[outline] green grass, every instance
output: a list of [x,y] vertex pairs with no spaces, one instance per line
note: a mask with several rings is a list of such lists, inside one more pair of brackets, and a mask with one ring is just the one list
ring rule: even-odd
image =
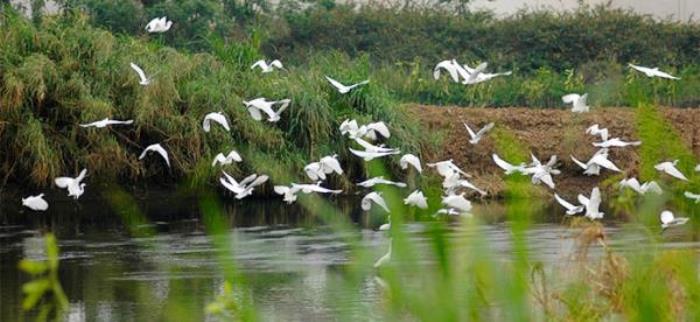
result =
[[[266,75],[250,70],[250,64],[263,56],[250,43],[220,44],[213,53],[187,54],[159,44],[125,36],[116,36],[89,25],[85,15],[70,15],[47,18],[37,27],[10,10],[2,14],[0,57],[5,62],[0,77],[1,108],[0,117],[3,121],[0,154],[1,167],[14,170],[9,180],[44,187],[56,176],[71,175],[85,166],[93,179],[133,183],[141,181],[168,184],[184,179],[198,187],[212,181],[219,174],[206,166],[217,153],[237,149],[244,155],[244,163],[228,168],[235,176],[247,173],[254,168],[244,151],[253,151],[280,162],[287,168],[300,169],[309,161],[337,152],[347,168],[362,169],[339,139],[338,125],[346,118],[356,118],[361,122],[382,120],[390,126],[393,135],[386,144],[398,147],[403,151],[417,153],[423,143],[417,123],[404,115],[403,109],[380,84],[375,82],[347,95],[338,95],[322,76],[329,75],[346,82],[368,78],[371,69],[367,59],[352,60],[342,55],[318,55],[306,65]],[[291,98],[292,103],[277,124],[253,121],[241,101],[261,96],[271,99]],[[142,148],[158,141],[170,152],[172,170],[151,159],[137,160]],[[224,111],[232,127],[230,134],[215,126],[211,133],[203,133],[201,121],[207,112]],[[83,129],[77,125],[105,118],[134,119],[134,126],[103,129]],[[128,67],[130,62],[138,63],[154,80],[146,87],[138,85],[136,74]]]

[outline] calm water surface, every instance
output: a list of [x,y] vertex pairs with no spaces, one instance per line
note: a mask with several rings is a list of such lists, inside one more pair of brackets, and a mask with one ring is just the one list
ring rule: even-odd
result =
[[[156,230],[156,234],[148,237],[133,238],[121,221],[103,202],[95,199],[81,199],[79,204],[67,201],[52,203],[48,212],[39,214],[22,210],[11,202],[5,202],[0,210],[0,321],[30,320],[21,311],[21,286],[28,277],[17,269],[17,263],[23,258],[43,259],[43,230],[56,233],[61,251],[60,279],[71,304],[66,321],[146,321],[173,320],[180,313],[188,320],[202,321],[209,320],[203,309],[221,291],[224,280],[215,249],[206,233],[198,211],[197,199],[169,198],[164,195],[152,194],[138,204],[152,223],[140,228]],[[376,230],[386,217],[362,214],[357,200],[341,200],[336,203],[355,224],[354,231],[337,233],[300,208],[268,200],[248,200],[244,203],[227,205],[225,217],[231,228],[229,233],[233,251],[229,254],[244,274],[263,321],[310,321],[333,320],[342,314],[344,319],[378,317],[379,288],[372,272],[364,278],[359,289],[338,287],[346,278],[346,267],[351,254],[345,239],[349,233],[360,236],[360,246],[379,259],[386,251],[390,242],[385,233]],[[554,265],[572,256],[575,232],[561,225],[561,217],[542,216],[527,231],[528,243],[533,259]],[[470,227],[454,225],[448,235],[453,239],[473,234],[484,236],[495,254],[509,255],[511,251],[511,230],[507,223],[494,214],[485,224]],[[619,225],[610,222],[605,230],[614,245],[621,249],[640,240],[633,235],[623,234]],[[425,223],[408,224],[409,237],[419,248],[429,249]],[[665,247],[698,248],[698,243],[681,238]],[[495,213],[503,212],[503,206],[496,205],[482,206],[480,212]]]

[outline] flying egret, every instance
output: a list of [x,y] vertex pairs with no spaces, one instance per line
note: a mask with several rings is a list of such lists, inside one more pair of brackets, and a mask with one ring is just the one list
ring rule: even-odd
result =
[[457,71],[463,79],[462,84],[467,85],[471,85],[480,83],[488,81],[496,77],[512,75],[512,71],[510,71],[499,73],[487,73],[482,70],[478,70],[482,65],[485,69],[487,65],[486,63],[480,65],[476,68],[472,68],[465,64],[461,66],[455,62]]
[[150,84],[151,80],[151,79],[147,77],[144,71],[137,65],[132,62],[131,61],[130,66],[138,75],[139,77],[139,84],[145,86]]
[[166,16],[162,17],[153,19],[146,25],[145,30],[150,33],[163,33],[167,31],[171,28],[173,22],[168,20]]
[[31,209],[31,210],[38,211],[46,211],[48,208],[48,203],[43,199],[44,195],[42,192],[41,194],[34,196],[29,196],[25,198],[22,198],[22,205]]
[[435,80],[439,79],[441,75],[441,70],[447,71],[454,82],[459,82],[459,76],[457,69],[459,65],[455,60],[445,60],[438,63],[435,67],[433,72],[433,76]]
[[600,136],[601,140],[604,141],[608,140],[609,134],[608,129],[606,128],[602,128],[597,124],[593,124],[593,125],[586,129],[585,133],[594,136]]
[[449,208],[454,209],[461,213],[469,212],[472,208],[471,202],[464,197],[464,193],[460,194],[448,194],[447,196],[443,196],[441,203]]
[[421,190],[415,190],[404,199],[404,204],[406,205],[413,206],[417,207],[421,209],[427,209],[428,205],[427,204],[427,199],[424,195]]
[[242,162],[242,159],[239,153],[235,150],[231,150],[226,156],[222,153],[218,153],[215,157],[212,163],[212,167],[216,166],[217,164],[222,165],[227,165],[231,164],[235,161],[236,162]]
[[163,158],[169,168],[170,164],[168,154],[166,150],[158,143],[156,144],[152,144],[145,148],[139,157],[139,161],[140,160],[144,159],[149,152],[153,152],[157,153]]
[[259,67],[262,71],[262,73],[267,73],[271,72],[276,68],[280,69],[284,69],[284,68],[282,64],[279,60],[274,60],[268,64],[267,64],[265,60],[262,59],[257,61],[249,68],[252,69]]
[[87,169],[83,169],[78,176],[74,178],[70,177],[59,177],[54,180],[55,184],[60,188],[68,190],[68,196],[72,196],[76,201],[84,192],[84,188],[86,184],[80,182],[85,178],[87,173]]
[[578,113],[589,112],[589,106],[587,105],[587,101],[588,93],[581,95],[573,93],[574,94],[567,94],[562,97],[562,101],[567,104],[572,104],[571,112]]
[[469,142],[473,145],[477,144],[482,138],[485,134],[493,128],[495,124],[493,122],[486,125],[477,132],[476,133],[466,124],[468,123],[463,122],[465,128],[470,136],[470,138]]
[[365,151],[370,152],[378,152],[382,153],[389,152],[400,152],[400,150],[395,148],[386,148],[382,145],[377,146],[370,143],[360,138],[355,138],[354,141],[364,148]]
[[336,80],[329,77],[330,76],[325,76],[326,79],[337,89],[340,94],[345,94],[349,92],[353,89],[359,86],[368,84],[370,80],[366,80],[349,86],[344,85]]
[[651,192],[662,195],[663,191],[659,185],[654,181],[646,182],[642,184],[635,178],[628,178],[630,179],[625,178],[620,181],[619,185],[621,189],[627,188],[631,189],[639,194],[646,194],[647,192]]
[[675,217],[673,213],[672,212],[668,210],[663,210],[660,215],[661,225],[662,229],[665,229],[670,227],[675,226],[686,224],[689,220],[689,218],[687,217]]
[[599,219],[603,219],[604,213],[599,211],[599,206],[602,201],[600,191],[598,187],[594,187],[591,192],[590,199],[580,194],[578,196],[578,201],[586,208],[585,217],[586,217],[592,220]]
[[519,164],[521,165],[516,166],[505,161],[501,159],[496,153],[492,154],[492,158],[498,167],[504,170],[506,175],[509,175],[515,173],[519,173],[523,174],[526,166],[524,163]]
[[204,117],[202,125],[203,125],[203,130],[206,132],[210,132],[210,128],[211,124],[212,121],[217,123],[221,125],[226,131],[230,131],[230,128],[226,118],[224,114],[220,112],[211,112],[213,113],[209,113]]
[[678,179],[685,181],[689,181],[685,175],[679,171],[676,167],[678,160],[675,160],[671,162],[668,161],[660,163],[654,166],[655,169],[659,171],[664,172],[669,175]]
[[106,118],[99,121],[96,121],[91,123],[83,124],[78,125],[85,128],[90,127],[103,128],[110,125],[129,125],[133,123],[133,120],[119,121],[121,120],[112,120],[108,118]]
[[385,138],[389,138],[391,134],[388,128],[384,122],[377,122],[369,123],[365,125],[359,126],[356,120],[350,120],[346,119],[340,126],[341,135],[349,134],[347,136],[351,139],[365,138],[373,141],[377,139],[378,135],[380,135]]
[[320,186],[321,182],[317,182],[316,184],[299,184],[293,183],[289,186],[278,185],[274,186],[274,191],[278,194],[283,196],[283,201],[284,201],[290,204],[297,200],[297,193],[301,192],[305,194],[315,193],[330,194],[338,194],[342,192],[342,190],[334,190],[326,188]]
[[386,211],[386,212],[390,212],[388,207],[385,201],[382,196],[382,192],[370,192],[362,198],[361,203],[361,207],[364,211],[368,211],[372,208],[372,203],[376,204]]
[[338,154],[322,157],[319,161],[311,163],[304,167],[304,171],[310,179],[315,181],[320,180],[325,180],[327,174],[335,173],[339,175],[343,175],[343,171],[338,160],[337,161]]
[[357,150],[350,148],[349,147],[349,151],[353,154],[359,157],[364,159],[366,161],[371,161],[376,158],[379,158],[391,155],[395,155],[400,153],[400,151],[384,152],[373,152]]
[[696,203],[700,203],[700,194],[690,193],[692,192],[686,191],[685,190],[684,195],[685,197],[692,200]]
[[535,156],[531,154],[533,162],[531,166],[525,168],[522,173],[526,175],[531,175],[531,182],[534,184],[544,183],[546,185],[551,189],[555,189],[555,183],[554,183],[552,175],[557,175],[561,172],[553,167],[556,164],[557,158],[555,155],[551,156],[549,160],[546,164],[542,164]]
[[675,80],[680,80],[680,78],[671,75],[665,72],[660,71],[658,67],[652,68],[641,66],[636,65],[629,63],[628,65],[632,68],[645,74],[646,76],[651,77],[657,77]]
[[433,168],[435,168],[439,175],[445,178],[452,176],[455,172],[460,174],[468,178],[472,176],[462,170],[456,165],[454,163],[452,159],[448,159],[450,160],[441,161],[433,163],[428,163],[427,166]]
[[566,215],[570,216],[575,215],[584,211],[585,208],[584,205],[574,205],[565,200],[555,193],[554,196],[556,201],[562,206],[566,209]]
[[[267,114],[269,122],[276,122],[280,120],[280,115],[289,105],[292,99],[285,99],[274,101],[267,101],[266,98],[261,97],[248,101],[243,101],[243,103],[246,107],[254,120],[261,121],[263,117],[262,116],[261,112]],[[277,111],[272,110],[274,105],[278,105],[280,106]]]
[[599,175],[601,168],[605,168],[612,171],[621,172],[621,171],[613,162],[608,159],[608,150],[604,148],[599,150],[592,156],[590,160],[585,163],[581,162],[573,156],[570,156],[571,160],[580,167],[585,170],[584,174],[591,176],[592,175]]
[[422,168],[420,160],[418,157],[412,154],[406,154],[401,157],[401,158],[399,162],[402,169],[407,170],[409,165],[410,165],[415,168],[418,172],[418,173],[422,173]]
[[269,178],[268,176],[264,175],[260,175],[254,174],[250,175],[239,182],[238,182],[230,175],[226,172],[222,171],[224,176],[219,179],[220,183],[227,189],[235,194],[235,198],[240,200],[253,193],[254,188],[265,183]]
[[459,173],[455,172],[449,176],[444,178],[443,183],[443,187],[448,193],[452,193],[461,188],[465,188],[477,191],[480,195],[484,196],[487,194],[486,191],[480,189],[467,180],[461,178]]
[[594,145],[592,146],[603,148],[618,147],[637,146],[641,145],[642,141],[624,141],[619,138],[615,137],[601,142],[597,142],[591,143]]
[[396,182],[384,179],[383,175],[377,177],[371,178],[359,183],[357,183],[357,185],[365,188],[370,188],[376,185],[380,184],[393,185],[400,188],[404,188],[408,185],[402,182]]

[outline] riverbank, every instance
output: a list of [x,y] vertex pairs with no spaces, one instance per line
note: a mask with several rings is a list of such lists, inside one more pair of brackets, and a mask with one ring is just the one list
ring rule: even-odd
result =
[[[499,196],[504,190],[503,172],[492,161],[491,154],[497,151],[492,138],[487,137],[476,145],[469,144],[468,135],[462,123],[467,122],[472,128],[479,127],[493,121],[497,128],[503,129],[515,136],[523,148],[530,151],[544,162],[552,155],[558,155],[559,169],[563,172],[554,178],[559,194],[572,195],[587,191],[611,177],[638,176],[640,158],[639,147],[612,150],[609,158],[625,172],[621,174],[603,170],[600,176],[589,177],[583,174],[581,169],[570,159],[570,154],[585,162],[597,149],[591,144],[596,138],[585,134],[585,129],[591,125],[596,123],[609,129],[611,137],[619,137],[624,140],[633,141],[639,139],[635,109],[622,107],[592,108],[591,113],[581,114],[572,113],[567,109],[502,108],[498,109],[482,108],[441,107],[420,105],[410,105],[409,110],[415,118],[420,119],[428,131],[445,130],[444,149],[436,149],[437,153],[429,156],[429,160],[452,159],[460,166],[474,176],[473,182],[486,190],[492,196]],[[700,109],[660,108],[665,119],[673,126],[680,136],[685,146],[691,148],[695,156],[700,155]]]

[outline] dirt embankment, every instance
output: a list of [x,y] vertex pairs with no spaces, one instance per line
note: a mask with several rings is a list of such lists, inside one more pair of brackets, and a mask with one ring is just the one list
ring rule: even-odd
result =
[[[487,137],[476,145],[470,145],[463,121],[473,128],[480,127],[490,122],[495,122],[497,127],[505,129],[514,134],[523,148],[530,151],[544,162],[552,155],[558,155],[561,174],[555,177],[556,189],[560,194],[571,195],[586,191],[615,173],[605,170],[601,171],[601,176],[588,177],[570,158],[570,154],[585,162],[598,149],[591,145],[598,139],[585,134],[585,129],[591,125],[597,123],[609,129],[611,137],[617,137],[631,141],[639,139],[636,129],[636,118],[633,108],[596,108],[586,114],[576,114],[566,110],[515,108],[492,109],[486,108],[437,107],[433,106],[413,105],[409,110],[431,130],[446,130],[447,136],[444,140],[444,147],[429,157],[433,160],[452,159],[465,170],[475,175],[473,182],[487,190],[491,196],[498,195],[503,189],[503,173],[492,161],[491,154],[497,151],[491,138]],[[700,109],[663,108],[663,114],[679,133],[687,147],[691,147],[695,155],[700,155]],[[621,149],[617,148],[611,150],[610,157],[628,176],[637,176],[640,151],[635,147]]]

